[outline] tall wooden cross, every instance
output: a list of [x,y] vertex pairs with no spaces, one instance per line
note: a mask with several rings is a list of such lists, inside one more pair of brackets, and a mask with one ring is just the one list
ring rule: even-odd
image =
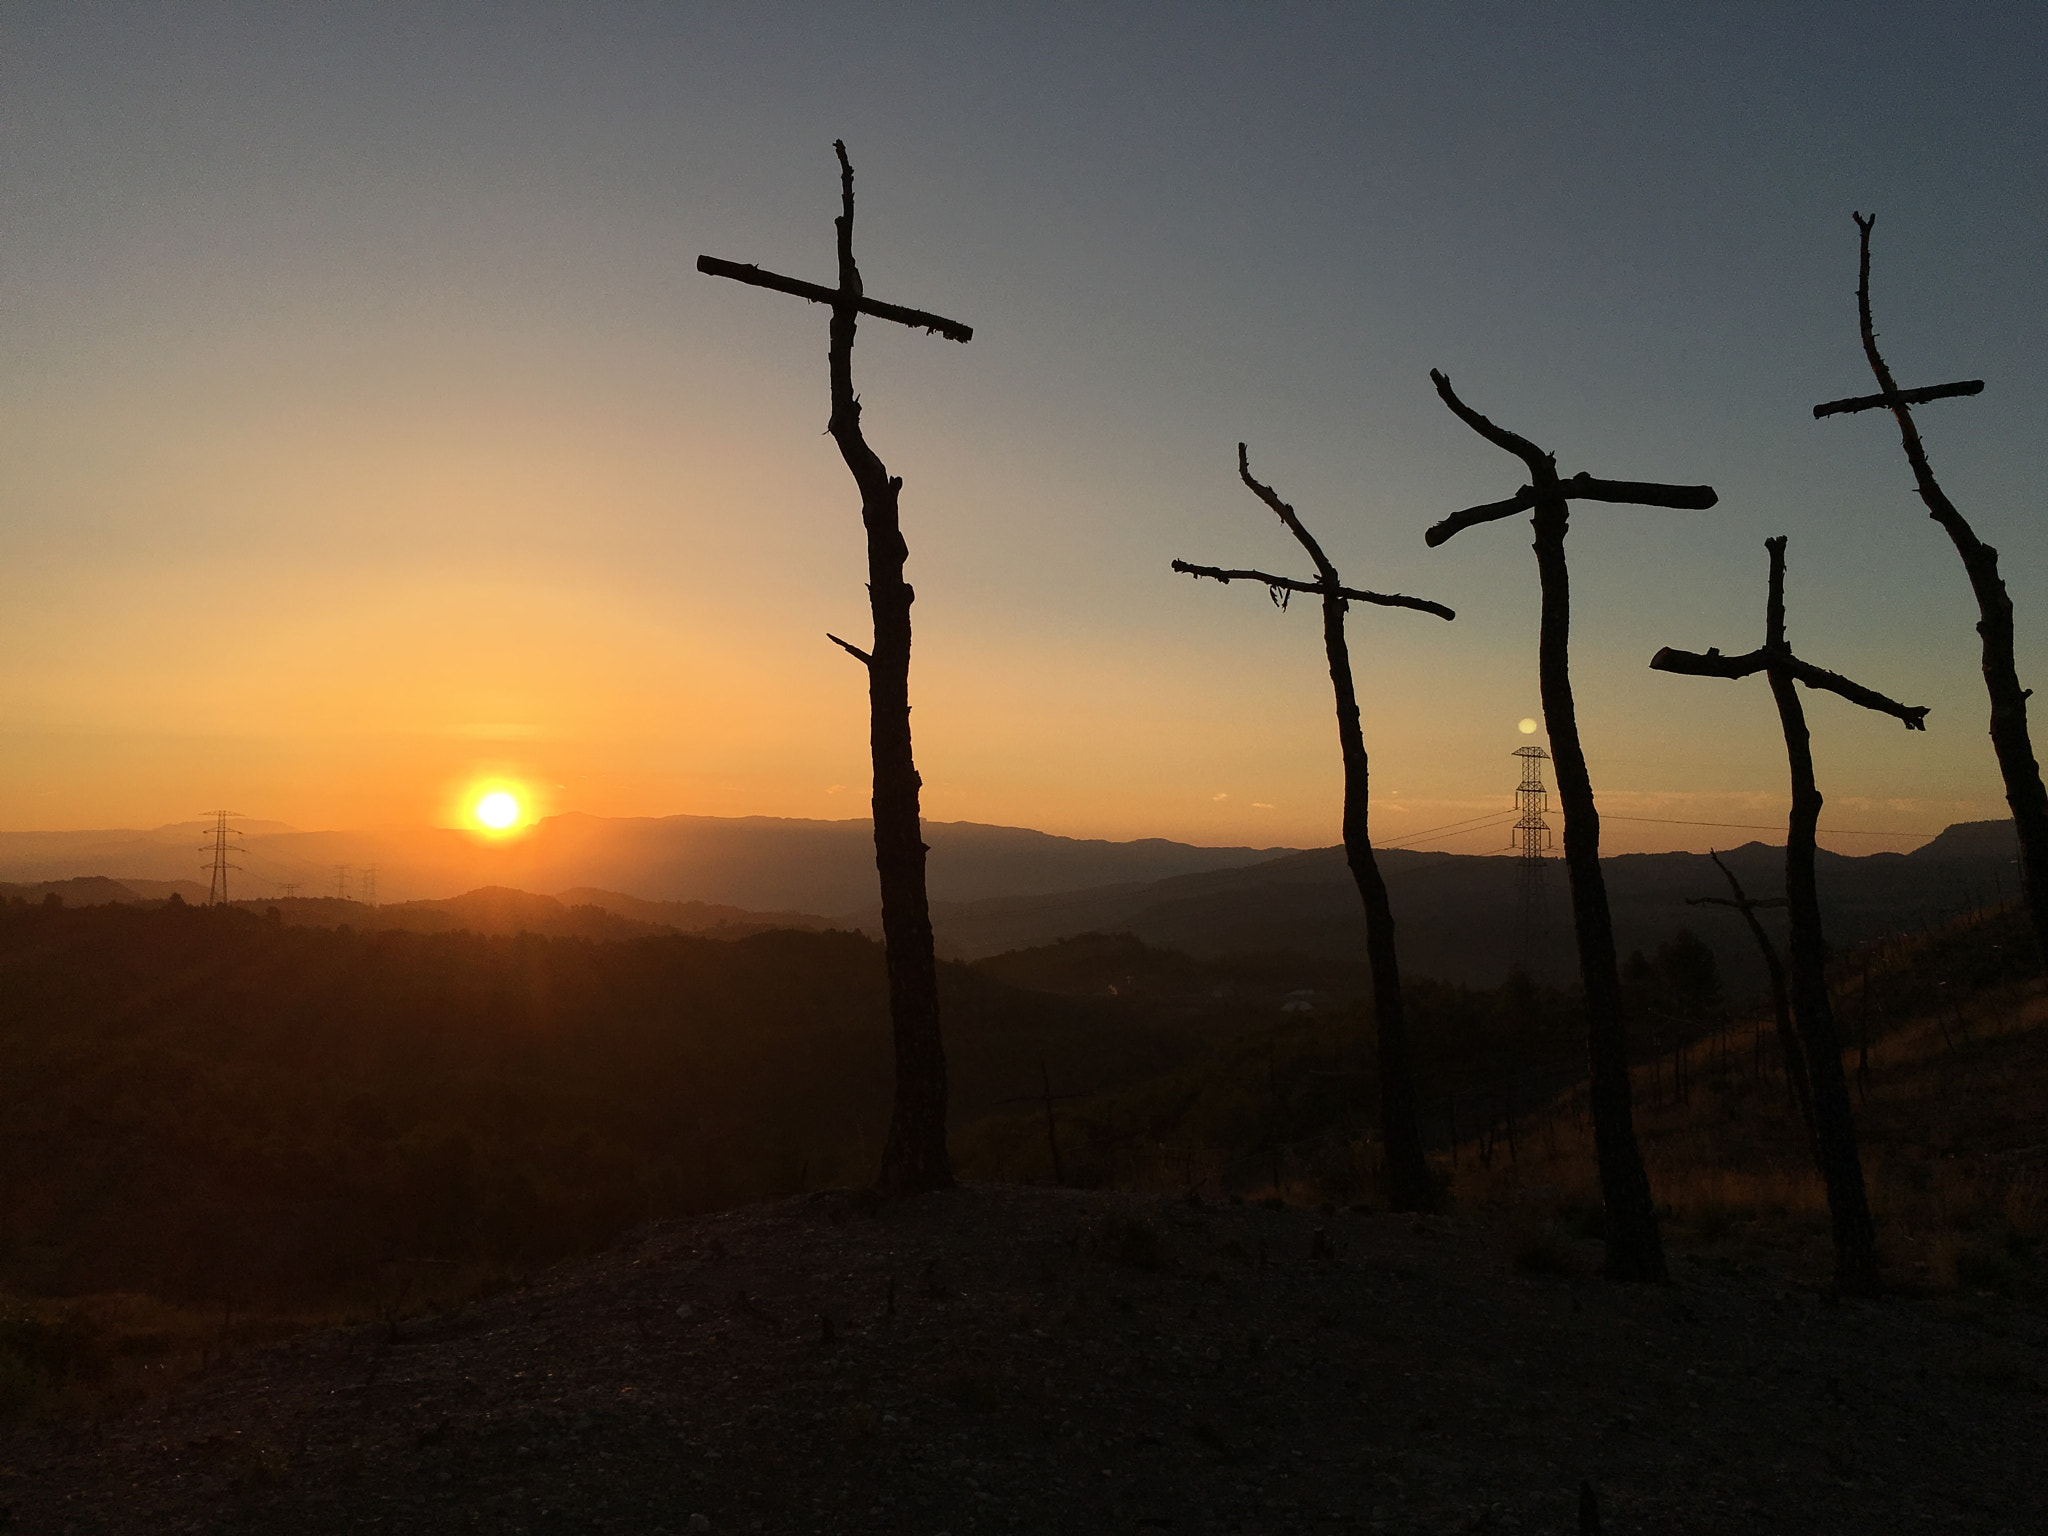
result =
[[919,804],[921,781],[914,764],[908,691],[913,590],[903,575],[909,551],[900,531],[899,498],[902,485],[865,441],[851,370],[851,355],[859,314],[925,329],[962,343],[972,339],[972,328],[942,316],[867,299],[853,251],[853,171],[843,142],[834,141],[841,174],[842,210],[836,221],[839,285],[829,288],[709,256],[698,257],[698,270],[830,306],[829,364],[831,414],[828,427],[860,492],[867,539],[868,581],[874,632],[871,649],[827,636],[865,665],[869,675],[873,774],[872,807],[896,1063],[895,1101],[877,1185],[887,1192],[909,1192],[946,1186],[953,1180],[946,1144],[947,1083]]
[[1981,379],[1901,391],[1878,347],[1870,302],[1871,235],[1876,217],[1852,214],[1859,231],[1858,317],[1862,346],[1881,393],[1819,404],[1812,413],[1818,418],[1879,408],[1891,410],[1919,494],[1930,515],[1950,539],[1963,564],[1979,608],[1980,666],[1990,706],[1989,730],[2019,842],[2022,883],[2039,957],[2048,966],[2048,791],[2031,743],[2027,702],[2031,692],[2018,679],[2013,604],[1998,568],[1998,550],[1981,540],[1938,483],[1912,415],[1911,405],[1982,392]]
[[1826,977],[1826,948],[1815,877],[1817,821],[1823,802],[1815,780],[1808,727],[1795,683],[1837,694],[1862,707],[1899,718],[1907,729],[1925,731],[1926,706],[1907,706],[1796,656],[1786,640],[1784,581],[1786,538],[1766,539],[1769,567],[1765,643],[1739,657],[1662,648],[1650,662],[1653,669],[1681,674],[1738,679],[1764,672],[1774,694],[1787,747],[1792,795],[1786,854],[1786,896],[1791,935],[1792,1009],[1804,1050],[1813,1105],[1816,1154],[1828,1193],[1836,1249],[1838,1281],[1844,1289],[1868,1295],[1879,1285],[1875,1240]]
[[1602,480],[1584,473],[1560,478],[1554,456],[1462,403],[1444,373],[1432,370],[1431,378],[1445,406],[1483,439],[1523,460],[1531,479],[1511,499],[1457,512],[1427,530],[1426,543],[1436,547],[1468,528],[1532,510],[1541,593],[1538,679],[1564,819],[1563,848],[1569,876],[1589,1038],[1589,1097],[1607,1221],[1607,1274],[1615,1279],[1659,1281],[1667,1277],[1656,1214],[1634,1129],[1624,1007],[1608,902],[1599,862],[1599,821],[1577,725],[1569,672],[1570,590],[1564,547],[1571,499],[1698,510],[1717,504],[1712,487]]
[[1369,837],[1369,768],[1345,631],[1345,613],[1350,602],[1418,610],[1449,620],[1456,616],[1450,608],[1425,599],[1344,587],[1333,564],[1291,506],[1249,473],[1246,445],[1239,443],[1239,473],[1244,484],[1273,512],[1307,553],[1317,573],[1312,582],[1252,570],[1236,570],[1172,561],[1174,571],[1225,583],[1243,579],[1262,583],[1279,606],[1295,591],[1321,597],[1327,662],[1334,691],[1344,775],[1342,831],[1347,863],[1364,906],[1379,1058],[1383,1134],[1391,1202],[1396,1210],[1425,1210],[1436,1202],[1419,1132],[1391,906]]

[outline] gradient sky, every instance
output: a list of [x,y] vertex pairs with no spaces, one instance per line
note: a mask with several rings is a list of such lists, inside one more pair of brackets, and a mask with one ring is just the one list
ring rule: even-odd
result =
[[[220,805],[306,827],[451,823],[465,786],[494,774],[534,786],[538,809],[837,817],[866,814],[864,682],[822,633],[867,634],[858,498],[825,435],[825,311],[693,272],[699,251],[831,281],[832,138],[846,138],[859,176],[858,245],[870,293],[972,322],[969,347],[866,321],[855,356],[871,442],[902,476],[918,628],[912,685],[927,814],[1088,835],[1301,845],[1335,840],[1338,767],[1314,609],[1172,576],[1171,558],[1305,571],[1283,530],[1235,481],[1235,444],[1298,507],[1349,581],[1449,602],[1459,620],[1366,610],[1352,624],[1383,841],[1505,806],[1535,689],[1536,578],[1524,519],[1425,549],[1422,528],[1457,507],[1510,495],[1523,474],[1441,409],[1426,373],[1444,367],[1469,402],[1595,474],[1715,484],[1708,514],[1582,506],[1572,533],[1579,710],[1612,851],[1728,844],[1757,834],[1670,821],[1775,822],[1786,804],[1783,752],[1766,687],[1649,673],[1656,647],[1749,649],[1761,636],[1765,535],[1789,533],[1791,637],[1809,658],[1934,712],[1925,737],[1826,697],[1811,702],[1830,847],[1907,847],[1951,821],[2003,814],[1961,566],[1918,505],[1888,420],[1811,420],[1812,403],[1873,388],[1854,335],[1855,209],[1878,212],[1875,297],[1888,356],[1907,385],[1983,376],[1984,396],[1922,408],[1922,426],[1950,494],[2002,556],[2020,615],[2022,677],[2048,680],[2047,351],[2048,19],[2027,6],[121,6],[11,4],[0,16],[0,827],[152,825]],[[1488,830],[1430,845],[1477,853],[1506,840]]]

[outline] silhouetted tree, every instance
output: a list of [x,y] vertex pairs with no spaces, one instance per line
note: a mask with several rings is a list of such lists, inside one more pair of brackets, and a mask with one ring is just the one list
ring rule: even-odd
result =
[[953,1176],[946,1144],[947,1081],[919,804],[921,780],[914,765],[908,687],[914,593],[904,574],[908,553],[898,517],[902,478],[893,476],[865,439],[850,364],[858,316],[864,313],[968,342],[971,328],[929,313],[867,300],[853,250],[854,176],[843,142],[834,141],[842,184],[842,213],[835,219],[839,283],[831,289],[701,255],[698,270],[830,305],[829,360],[831,411],[828,429],[859,489],[867,537],[868,579],[874,634],[871,651],[829,635],[868,670],[871,703],[872,809],[897,1071],[895,1098],[877,1184],[886,1191],[905,1192],[949,1186]]
[[1770,562],[1765,643],[1760,649],[1732,658],[1712,649],[1703,655],[1664,647],[1651,661],[1653,669],[1693,675],[1741,679],[1763,671],[1770,683],[1787,746],[1792,796],[1786,855],[1786,892],[1791,937],[1792,1009],[1805,1052],[1813,1100],[1816,1151],[1828,1194],[1836,1251],[1838,1284],[1846,1291],[1874,1294],[1879,1284],[1875,1239],[1826,976],[1827,954],[1815,877],[1817,823],[1823,800],[1815,782],[1809,733],[1795,682],[1836,693],[1860,706],[1900,718],[1909,730],[1923,730],[1927,708],[1904,705],[1794,656],[1786,639],[1783,589],[1785,537],[1765,540]]
[[2031,691],[2022,687],[2017,676],[2012,602],[1998,570],[1998,550],[1980,540],[1937,482],[1910,409],[1915,404],[1981,393],[1984,381],[1974,380],[1900,391],[1876,343],[1869,294],[1871,232],[1875,217],[1855,214],[1860,246],[1858,304],[1861,344],[1882,393],[1819,404],[1814,409],[1815,419],[1882,407],[1892,411],[1919,494],[1931,517],[1949,537],[1961,559],[1978,605],[1982,673],[1991,706],[1989,729],[2019,841],[2022,879],[2040,960],[2048,964],[2048,793],[2030,740],[2026,703]]
[[1345,631],[1345,617],[1350,601],[1425,611],[1450,621],[1455,615],[1448,607],[1422,599],[1343,587],[1337,570],[1291,506],[1249,473],[1246,445],[1239,443],[1239,472],[1243,482],[1281,521],[1309,555],[1317,574],[1310,582],[1249,570],[1228,570],[1173,561],[1173,570],[1226,583],[1239,579],[1257,581],[1284,607],[1284,593],[1305,592],[1321,598],[1326,655],[1333,688],[1344,777],[1342,833],[1347,862],[1365,911],[1378,1051],[1383,1137],[1386,1150],[1390,1200],[1396,1210],[1427,1210],[1435,1201],[1416,1117],[1411,1050],[1407,1032],[1391,906],[1369,837],[1369,766]]
[[1712,488],[1598,480],[1583,473],[1565,480],[1558,475],[1554,456],[1463,404],[1444,374],[1433,370],[1431,377],[1445,405],[1482,438],[1523,460],[1531,480],[1507,501],[1466,509],[1428,529],[1425,542],[1436,547],[1466,528],[1532,510],[1541,593],[1538,678],[1564,818],[1563,839],[1588,1027],[1589,1099],[1607,1223],[1605,1272],[1615,1280],[1663,1280],[1666,1274],[1656,1213],[1634,1128],[1625,1011],[1606,890],[1599,862],[1599,820],[1577,724],[1569,671],[1570,589],[1564,546],[1571,498],[1690,509],[1710,508],[1718,500]]
[[1779,951],[1755,914],[1760,909],[1786,907],[1785,898],[1750,899],[1739,880],[1714,850],[1709,855],[1733,891],[1733,897],[1687,897],[1688,905],[1715,905],[1733,908],[1741,914],[1765,964],[1772,1000],[1774,1019],[1790,1093],[1811,1140],[1815,1132],[1809,1080],[1805,1069],[1803,1051],[1793,1024],[1787,976]]

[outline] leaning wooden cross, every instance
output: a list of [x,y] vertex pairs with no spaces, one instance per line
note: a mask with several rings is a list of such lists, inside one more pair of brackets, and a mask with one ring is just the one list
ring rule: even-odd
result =
[[947,1075],[939,1018],[936,968],[918,800],[921,781],[914,765],[908,692],[913,589],[903,576],[908,553],[899,522],[900,477],[893,477],[862,436],[860,403],[852,384],[851,353],[859,314],[865,314],[968,342],[973,329],[938,315],[867,299],[853,252],[854,177],[843,142],[834,141],[842,184],[842,212],[836,220],[839,285],[827,288],[738,263],[700,255],[698,270],[827,305],[831,308],[829,362],[831,413],[828,427],[859,489],[867,536],[868,580],[874,631],[871,650],[828,636],[864,664],[869,674],[873,773],[872,810],[896,1063],[896,1093],[877,1186],[890,1193],[946,1187],[953,1179],[946,1143]]
[[1880,408],[1891,410],[1920,496],[1930,516],[1947,534],[1961,559],[1979,608],[1980,666],[1990,704],[1989,729],[2019,844],[2022,881],[2040,961],[2048,966],[2048,791],[2032,746],[2027,715],[2028,690],[2021,685],[2017,672],[2013,605],[1998,567],[1998,549],[1982,541],[1942,488],[1933,471],[1910,409],[1911,405],[1981,393],[1984,381],[1970,380],[1909,390],[1900,390],[1877,344],[1870,302],[1871,233],[1876,217],[1853,214],[1859,233],[1858,319],[1863,351],[1881,392],[1877,394],[1823,403],[1812,408],[1816,419]]
[[1927,707],[1907,706],[1795,656],[1785,638],[1784,536],[1765,540],[1769,556],[1766,638],[1761,648],[1739,656],[1661,649],[1649,664],[1657,671],[1737,679],[1761,672],[1767,675],[1779,712],[1789,758],[1792,798],[1786,855],[1786,894],[1791,935],[1792,1009],[1804,1050],[1813,1103],[1815,1151],[1828,1194],[1836,1250],[1838,1283],[1844,1290],[1869,1295],[1879,1287],[1874,1233],[1827,983],[1826,950],[1815,877],[1817,820],[1823,803],[1815,781],[1809,734],[1795,682],[1835,693],[1863,707],[1899,718],[1909,730],[1923,730]]
[[1318,575],[1311,582],[1252,570],[1233,570],[1172,561],[1173,570],[1223,583],[1245,579],[1263,584],[1276,602],[1285,607],[1283,594],[1304,593],[1321,597],[1326,655],[1334,691],[1344,775],[1342,831],[1347,863],[1364,906],[1377,1036],[1383,1133],[1391,1204],[1395,1210],[1416,1211],[1432,1208],[1436,1201],[1419,1132],[1391,906],[1368,834],[1369,767],[1345,631],[1345,616],[1349,602],[1419,610],[1450,621],[1454,611],[1430,600],[1345,587],[1332,563],[1291,506],[1249,473],[1246,445],[1239,444],[1239,470],[1242,481],[1279,519],[1306,551]]
[[1426,531],[1426,543],[1437,547],[1465,529],[1532,510],[1541,593],[1539,677],[1545,724],[1555,764],[1564,821],[1563,849],[1569,876],[1589,1039],[1589,1100],[1595,1127],[1596,1155],[1606,1209],[1607,1275],[1621,1280],[1660,1281],[1667,1277],[1656,1215],[1634,1128],[1624,1008],[1607,896],[1599,863],[1599,820],[1577,726],[1569,672],[1570,593],[1564,546],[1571,499],[1697,510],[1717,504],[1712,487],[1602,480],[1583,473],[1560,478],[1554,456],[1463,404],[1443,373],[1432,370],[1432,379],[1444,404],[1480,437],[1523,460],[1531,480],[1510,499],[1457,512]]

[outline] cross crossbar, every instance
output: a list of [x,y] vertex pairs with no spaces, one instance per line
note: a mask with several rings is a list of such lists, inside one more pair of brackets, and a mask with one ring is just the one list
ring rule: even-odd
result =
[[1973,396],[1984,391],[1984,380],[1976,379],[1903,391],[1848,398],[1820,404],[1813,407],[1813,417],[1818,420],[1833,415],[1854,413],[1875,408],[1919,404],[1949,398]]
[[[843,301],[843,291],[773,273],[752,264],[738,263],[700,254],[695,265],[700,272],[799,297],[815,303],[836,306]],[[962,344],[972,340],[973,327],[932,313],[856,296],[852,305],[859,313],[936,333]]]
[[1740,679],[1762,673],[1791,677],[1813,689],[1829,691],[1867,709],[1899,718],[1908,730],[1924,731],[1929,706],[1907,706],[1834,672],[1797,658],[1784,639],[1783,592],[1785,539],[1781,536],[1766,540],[1770,563],[1766,642],[1759,649],[1731,657],[1714,647],[1701,654],[1664,646],[1649,662],[1652,669],[1676,674]]
[[[1558,482],[1554,494],[1567,498],[1688,510],[1707,510],[1717,504],[1717,494],[1711,486],[1690,486],[1645,482],[1621,482],[1599,479],[1583,472]],[[1425,543],[1434,548],[1467,528],[1533,510],[1547,494],[1532,485],[1524,485],[1511,499],[1469,508],[1451,515],[1425,531]]]
[[1344,599],[1381,606],[1406,608],[1430,613],[1448,620],[1455,619],[1455,611],[1434,601],[1397,594],[1384,594],[1316,581],[1306,581],[1250,569],[1228,569],[1199,565],[1176,559],[1171,562],[1172,569],[1178,572],[1227,584],[1234,580],[1256,581],[1274,590],[1319,595],[1333,594]]

